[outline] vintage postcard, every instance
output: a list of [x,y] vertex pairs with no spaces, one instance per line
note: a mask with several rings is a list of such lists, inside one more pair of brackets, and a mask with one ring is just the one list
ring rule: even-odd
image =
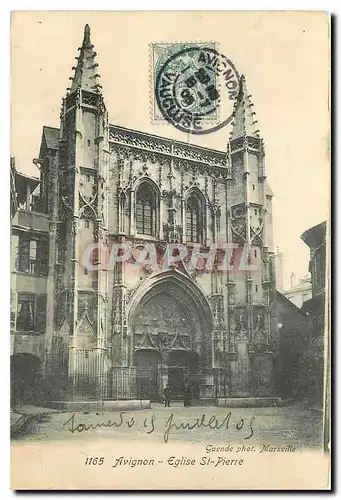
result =
[[11,19],[11,152],[10,175],[11,203],[11,488],[18,490],[185,490],[330,489],[329,213],[330,195],[330,17],[324,12],[139,12],[15,11]]

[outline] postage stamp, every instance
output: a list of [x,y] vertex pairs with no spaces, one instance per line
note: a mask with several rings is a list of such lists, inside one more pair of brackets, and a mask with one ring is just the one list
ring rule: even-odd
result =
[[167,45],[167,49],[159,50],[159,44],[153,44],[152,60],[153,68],[153,121],[168,122],[183,132],[195,134],[206,134],[219,129],[230,123],[233,114],[234,102],[238,94],[239,86],[239,75],[233,63],[224,55],[217,50],[216,44],[200,44],[192,43]]
[[[153,124],[163,124],[168,123],[158,106],[155,93],[155,87],[157,76],[164,65],[172,56],[186,49],[195,47],[198,48],[205,48],[218,50],[219,44],[216,42],[210,41],[202,42],[177,42],[171,43],[159,42],[150,44],[150,80],[151,90],[150,95],[151,117]],[[214,120],[216,116],[213,114],[207,117],[208,120]]]

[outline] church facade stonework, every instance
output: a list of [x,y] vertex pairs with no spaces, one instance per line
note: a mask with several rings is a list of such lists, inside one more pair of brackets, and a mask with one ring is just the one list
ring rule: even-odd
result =
[[[233,397],[276,397],[276,358],[278,354],[278,331],[275,308],[275,275],[272,265],[272,192],[267,183],[264,144],[256,125],[251,97],[248,93],[245,78],[241,77],[230,136],[218,151],[110,124],[101,85],[95,53],[87,25],[70,86],[62,104],[59,129],[44,128],[38,161],[41,173],[40,193],[45,202],[48,219],[48,268],[46,276],[46,326],[42,359],[46,380],[50,381],[50,399],[78,400],[91,399],[161,399],[165,385],[169,384],[175,398],[180,396],[185,385],[190,384],[196,399],[215,399]],[[201,265],[192,265],[193,252],[200,253]]]

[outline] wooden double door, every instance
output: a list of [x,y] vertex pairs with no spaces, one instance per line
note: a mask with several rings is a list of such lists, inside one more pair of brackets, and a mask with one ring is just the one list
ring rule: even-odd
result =
[[168,381],[171,393],[171,398],[174,400],[182,400],[184,396],[185,387],[191,386],[193,378],[197,372],[198,365],[196,353],[191,351],[182,351],[173,351],[170,353],[170,357],[168,365]]

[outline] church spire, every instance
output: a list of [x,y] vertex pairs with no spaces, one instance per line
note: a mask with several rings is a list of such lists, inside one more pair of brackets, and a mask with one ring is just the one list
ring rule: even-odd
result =
[[77,66],[72,68],[75,72],[73,77],[69,77],[72,81],[71,88],[68,89],[71,94],[79,88],[94,92],[100,92],[102,87],[99,82],[100,76],[98,72],[98,65],[95,60],[97,54],[96,53],[90,39],[90,28],[88,24],[86,24],[84,30],[84,34],[82,46],[78,49],[80,52],[78,57],[76,57],[77,61]]
[[230,141],[245,136],[259,138],[259,131],[257,128],[257,120],[255,120],[255,113],[253,110],[253,104],[251,100],[251,95],[248,94],[247,89],[245,76],[243,74],[240,79],[240,88],[238,96],[235,103],[235,107],[233,117],[233,126],[230,135]]

